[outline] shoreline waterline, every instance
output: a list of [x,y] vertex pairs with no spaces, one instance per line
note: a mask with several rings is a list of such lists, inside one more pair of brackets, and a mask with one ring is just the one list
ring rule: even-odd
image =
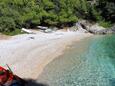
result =
[[[50,62],[52,62],[53,60],[60,58],[60,56],[61,56],[72,47],[71,46],[75,45],[75,43],[78,43],[78,42],[81,43],[82,40],[85,40],[93,35],[92,34],[84,34],[84,36],[76,40],[72,39],[70,40],[70,43],[68,43],[66,44],[66,43],[64,43],[65,45],[63,47],[59,47],[62,48],[61,52],[59,54],[55,55],[53,54],[53,56],[50,56],[51,57],[45,58],[45,60],[43,62],[39,67],[43,67],[41,68],[41,71],[39,71],[38,76],[36,78],[38,78],[42,73],[44,71],[44,69],[47,65],[50,64]],[[62,45],[64,44],[62,43]],[[78,37],[75,37],[78,38]],[[40,68],[37,68],[40,69]],[[86,38],[86,39],[85,39]],[[69,40],[69,39],[68,39]],[[59,52],[59,51],[58,51]],[[42,65],[42,66],[41,66]]]
[[115,53],[115,49],[114,44],[115,46],[115,40],[114,42],[115,35],[104,35],[102,36],[94,36],[86,39],[89,39],[87,40],[82,40],[80,44],[73,45],[72,49],[68,49],[68,51],[61,56],[60,57],[60,58],[55,59],[51,62],[45,67],[43,72],[38,78],[38,82],[40,83],[44,83],[48,85],[49,86],[114,86],[115,84],[115,62],[114,64],[115,58],[114,59]]
[[[78,40],[73,42],[72,44],[68,46],[67,44],[67,48],[65,48],[63,53],[50,61],[43,69],[41,73],[39,75],[37,81],[38,79],[38,82],[42,83],[46,83],[44,82],[39,82],[43,80],[44,81],[44,78],[47,77],[48,79],[47,74],[47,72],[51,74],[55,71],[56,73],[55,69],[55,66],[58,65],[59,67],[58,66],[58,71],[59,69],[61,73],[65,71],[66,71],[66,66],[65,68],[66,65],[65,64],[69,63],[71,60],[71,59],[67,57],[71,55],[74,53],[75,55],[75,53],[79,55],[80,54],[81,54],[87,50],[88,46],[86,46],[89,42],[89,41],[92,37],[91,35],[90,37],[86,37],[78,41]],[[79,64],[81,62],[79,58],[75,61]],[[76,47],[78,49],[76,53]],[[56,61],[58,63],[55,64]],[[75,62],[71,63],[71,64],[75,64],[73,63]],[[61,64],[62,64],[60,67],[59,65]],[[66,56],[67,59],[65,59]],[[64,67],[63,64],[65,65]],[[61,60],[61,63],[60,62]]]
[[[63,53],[66,49],[68,47],[73,44],[73,43],[82,39],[88,37],[92,36],[92,34],[85,33],[67,32],[57,32],[55,33],[47,34],[43,33],[35,34],[27,34],[19,35],[15,36],[8,40],[0,40],[0,56],[1,54],[0,61],[0,65],[6,66],[5,65],[6,63],[10,65],[15,74],[16,74],[22,77],[23,78],[30,78],[34,79],[38,78],[38,77],[42,72],[45,66],[49,63],[54,59],[63,54]],[[35,39],[31,39],[32,36]],[[7,60],[8,59],[10,60]],[[34,76],[31,76],[32,75]]]

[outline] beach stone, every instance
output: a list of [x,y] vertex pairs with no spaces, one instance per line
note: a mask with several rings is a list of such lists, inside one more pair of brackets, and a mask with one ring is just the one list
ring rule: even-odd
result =
[[43,31],[46,33],[51,33],[52,31],[52,29],[47,29]]

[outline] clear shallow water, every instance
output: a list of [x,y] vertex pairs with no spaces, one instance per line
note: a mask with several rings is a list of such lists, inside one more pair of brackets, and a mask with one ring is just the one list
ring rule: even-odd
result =
[[67,50],[64,55],[61,56],[53,61],[47,65],[43,72],[40,76],[38,80],[39,82],[48,84],[50,86],[115,86],[115,35],[109,35],[107,36],[97,36],[90,39],[83,40],[80,42],[72,46],[69,47],[71,48]]

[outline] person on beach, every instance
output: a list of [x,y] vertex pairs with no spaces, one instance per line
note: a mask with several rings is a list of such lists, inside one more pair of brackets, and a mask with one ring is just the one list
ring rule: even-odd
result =
[[13,73],[8,70],[7,70],[4,68],[0,66],[0,86],[25,86],[25,81],[19,77],[15,75],[13,75]]

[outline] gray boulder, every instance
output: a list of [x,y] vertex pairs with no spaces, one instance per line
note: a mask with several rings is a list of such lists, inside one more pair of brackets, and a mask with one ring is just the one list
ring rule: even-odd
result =
[[83,21],[79,21],[79,22],[83,28],[84,29],[91,33],[96,34],[108,34],[115,33],[115,24],[113,27],[109,28],[105,28],[101,26],[100,27],[98,23],[94,24],[91,23],[85,20],[81,20]]

